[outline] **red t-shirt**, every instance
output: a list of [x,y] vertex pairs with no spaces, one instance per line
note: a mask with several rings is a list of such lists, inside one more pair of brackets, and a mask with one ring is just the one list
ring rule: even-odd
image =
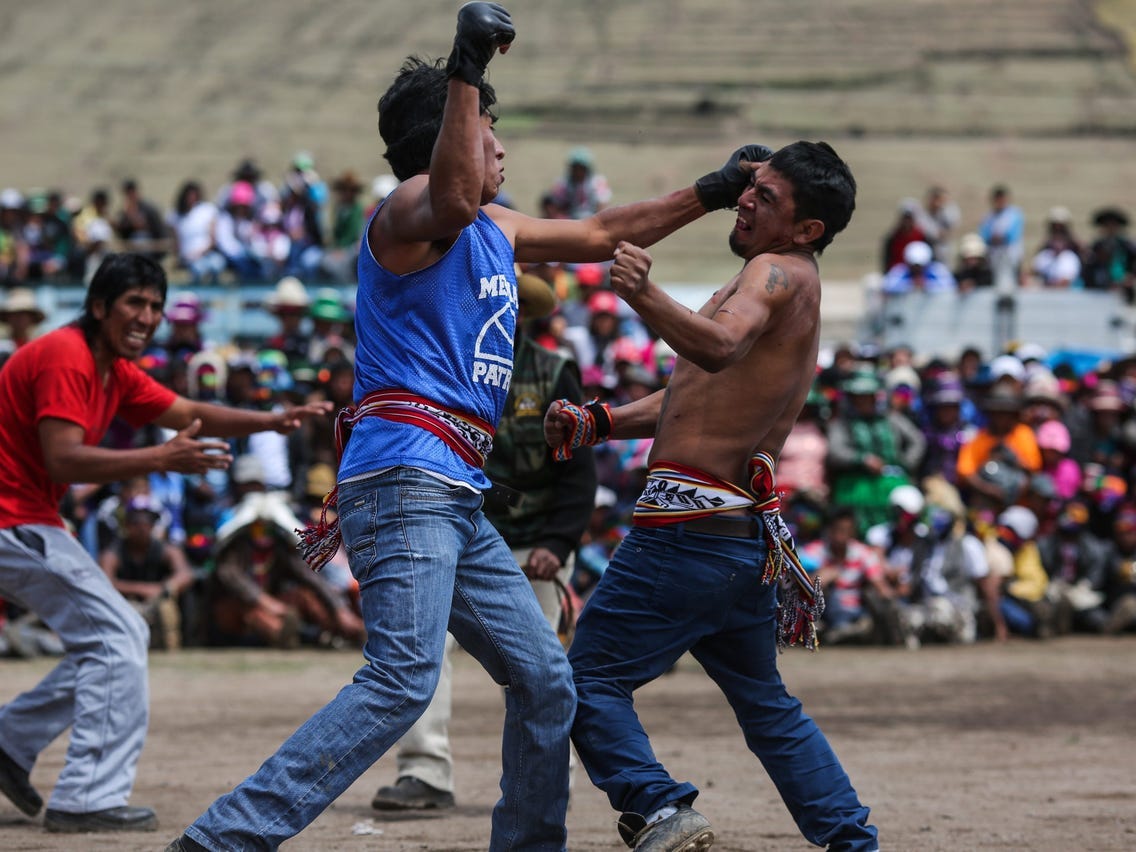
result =
[[59,515],[59,503],[68,485],[52,482],[46,471],[38,430],[40,420],[49,416],[75,423],[84,428],[84,444],[94,446],[100,442],[116,414],[135,427],[154,421],[174,403],[177,394],[153,380],[132,362],[117,358],[104,385],[98,378],[93,354],[79,328],[68,326],[42,336],[18,349],[0,370],[0,529],[25,524],[64,525]]

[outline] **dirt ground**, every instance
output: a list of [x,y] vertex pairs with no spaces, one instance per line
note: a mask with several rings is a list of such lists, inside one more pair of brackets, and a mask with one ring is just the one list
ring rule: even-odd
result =
[[[1136,847],[1136,712],[1136,643],[1131,639],[1070,638],[1046,643],[1016,641],[1004,646],[903,650],[832,648],[813,655],[795,650],[781,657],[785,681],[827,733],[879,828],[884,850],[1118,850]],[[352,652],[192,651],[153,657],[151,729],[132,802],[156,807],[163,825],[158,834],[56,836],[0,800],[0,850],[159,850],[211,801],[255,769],[263,758],[349,678],[360,659]],[[637,704],[660,757],[674,775],[700,786],[698,806],[715,825],[723,852],[807,849],[759,764],[746,750],[726,702],[693,661],[685,658],[674,673],[642,690]],[[441,817],[382,819],[368,806],[374,789],[396,777],[393,756],[385,756],[307,830],[282,847],[293,852],[337,850],[485,850],[491,809],[497,795],[502,695],[471,659],[459,655],[455,668],[455,716],[452,726],[458,807]],[[614,831],[614,816],[604,797],[579,774],[568,815],[570,850],[623,849]],[[50,661],[0,662],[0,701],[35,683],[50,667]],[[45,796],[61,766],[65,745],[61,739],[43,754],[31,778]]]

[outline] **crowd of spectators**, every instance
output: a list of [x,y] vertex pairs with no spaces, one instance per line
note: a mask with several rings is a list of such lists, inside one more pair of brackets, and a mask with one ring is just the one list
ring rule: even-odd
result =
[[[969,642],[1018,634],[1039,638],[1072,631],[1121,633],[1136,627],[1136,356],[1090,367],[1054,362],[1040,346],[1024,343],[987,361],[976,347],[952,355],[846,344],[821,354],[816,382],[778,463],[783,509],[806,567],[819,577],[828,601],[820,636],[826,643],[875,642],[917,647],[926,642]],[[33,337],[45,317],[29,285],[77,273],[111,248],[130,248],[184,267],[190,286],[173,288],[160,338],[140,361],[144,369],[188,397],[252,408],[325,398],[337,409],[352,403],[354,309],[329,282],[351,281],[365,215],[360,181],[348,171],[326,187],[308,155],[300,153],[279,187],[244,160],[211,202],[197,181],[186,181],[166,217],[129,180],[122,185],[121,211],[113,214],[107,192],[97,189],[88,205],[73,211],[56,194],[24,198],[12,189],[1,194],[0,257],[9,287],[0,305],[1,357]],[[154,647],[174,648],[184,644],[357,645],[363,640],[353,580],[342,552],[317,576],[296,554],[297,530],[317,520],[337,472],[331,420],[310,422],[291,436],[264,433],[233,442],[233,469],[203,476],[155,475],[107,487],[75,486],[66,501],[65,516],[79,538],[151,623]],[[665,387],[676,356],[611,291],[605,264],[524,266],[551,286],[560,307],[529,329],[538,344],[568,354],[579,366],[585,394],[619,406]],[[922,204],[909,200],[884,247],[889,279],[903,265],[911,288],[991,286],[989,259],[1021,229],[1004,188],[994,191],[990,216],[978,232],[955,236],[962,216],[944,189],[933,187]],[[584,599],[620,543],[645,480],[650,439],[603,443],[595,449],[598,481],[593,520],[579,548],[572,591]],[[206,315],[192,282],[275,281],[261,308],[276,320],[267,339],[207,340],[202,330]],[[568,157],[565,174],[542,199],[550,216],[586,215],[610,202],[610,189],[584,148]],[[1090,257],[1111,254],[1109,287],[1131,287],[1136,261],[1122,211],[1109,209],[1094,216],[1103,236],[1085,253],[1079,280],[1089,287]],[[27,614],[0,605],[0,654],[57,653],[59,644]],[[167,436],[118,424],[106,439],[118,447],[158,441]],[[394,189],[393,178],[380,178],[370,190],[375,202]],[[947,269],[954,247],[966,261]]]
[[1012,201],[1009,188],[999,185],[990,190],[988,210],[967,233],[958,233],[964,217],[943,187],[931,187],[923,202],[909,197],[900,202],[897,220],[883,238],[881,250],[881,289],[887,294],[954,292],[965,293],[984,287],[1078,289],[1119,292],[1131,303],[1136,286],[1136,245],[1127,235],[1128,213],[1111,205],[1094,211],[1088,223],[1097,231],[1091,242],[1078,239],[1071,212],[1065,206],[1054,206],[1048,211],[1041,243],[1030,252],[1024,242],[1026,216]]

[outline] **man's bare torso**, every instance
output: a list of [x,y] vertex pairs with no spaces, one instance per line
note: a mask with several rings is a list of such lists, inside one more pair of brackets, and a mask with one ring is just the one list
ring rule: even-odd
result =
[[773,265],[756,273],[753,259],[700,309],[700,314],[711,318],[731,296],[771,301],[771,314],[758,340],[740,360],[713,374],[679,358],[667,388],[650,460],[679,462],[739,485],[748,482],[747,463],[756,450],[764,450],[776,457],[795,422],[814,378],[819,338],[820,281],[811,257],[792,255],[764,255]]

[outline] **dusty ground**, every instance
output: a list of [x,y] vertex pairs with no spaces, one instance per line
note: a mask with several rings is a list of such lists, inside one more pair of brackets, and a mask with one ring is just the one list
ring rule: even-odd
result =
[[[1134,779],[1136,641],[1068,638],[1045,644],[1027,642],[911,652],[880,649],[827,649],[814,656],[795,651],[782,657],[785,679],[830,737],[880,830],[885,850],[1118,850],[1136,847],[1136,789]],[[140,770],[133,802],[156,807],[164,825],[158,834],[66,837],[51,835],[0,802],[0,850],[158,850],[213,799],[249,773],[295,726],[335,693],[357,665],[354,653],[191,652],[153,658],[153,725]],[[721,850],[807,850],[766,776],[745,749],[725,701],[689,658],[676,672],[642,691],[638,707],[667,768],[703,789],[698,804],[716,825]],[[375,788],[394,779],[394,759],[386,756],[304,833],[283,847],[290,850],[485,850],[491,808],[496,796],[501,698],[499,692],[470,659],[457,660],[453,733],[459,805],[445,817],[379,820],[368,805]],[[581,775],[569,815],[571,850],[620,849],[606,801]],[[37,681],[50,663],[0,663],[0,701]],[[32,780],[46,794],[62,763],[63,741],[43,754]],[[374,833],[352,834],[357,824]]]

